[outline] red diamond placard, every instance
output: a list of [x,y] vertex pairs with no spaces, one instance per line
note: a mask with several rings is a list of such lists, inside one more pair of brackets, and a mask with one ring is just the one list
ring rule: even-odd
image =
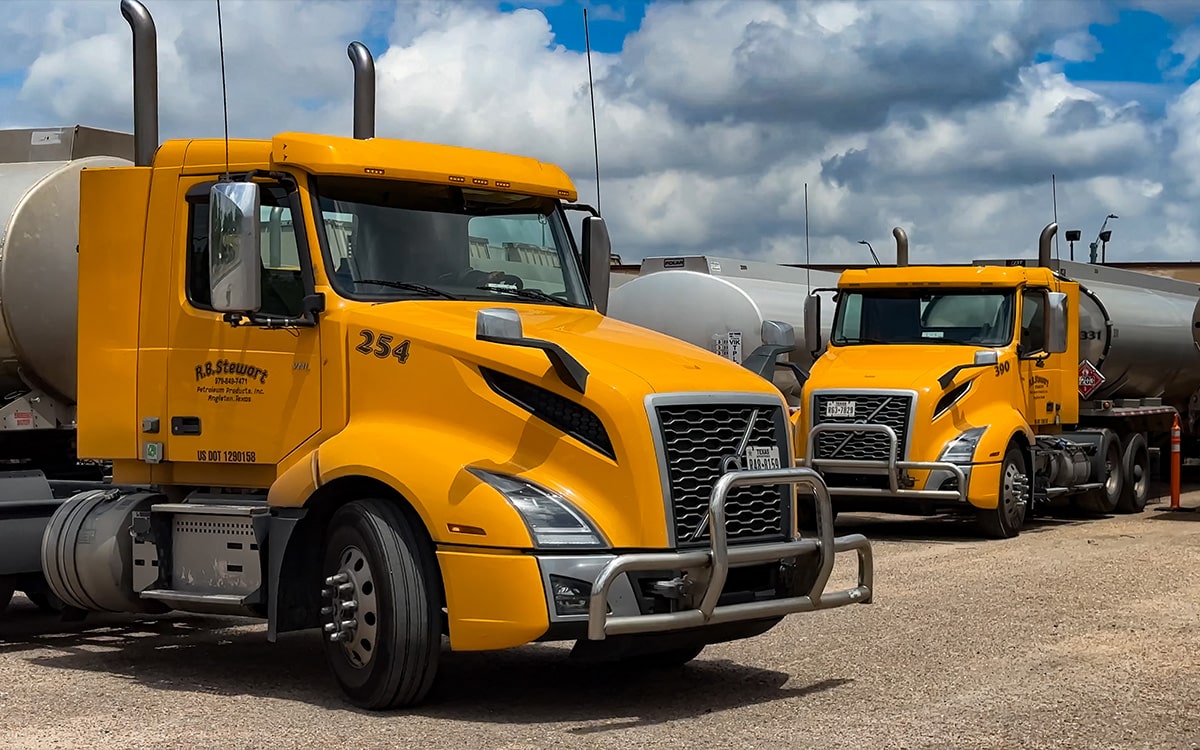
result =
[[1078,386],[1080,397],[1085,400],[1089,399],[1105,382],[1105,378],[1098,368],[1093,365],[1088,360],[1084,360],[1079,364],[1078,377]]

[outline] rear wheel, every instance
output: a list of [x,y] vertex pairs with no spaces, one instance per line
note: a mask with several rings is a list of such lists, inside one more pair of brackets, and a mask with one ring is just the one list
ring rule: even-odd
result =
[[1111,514],[1117,509],[1122,493],[1124,475],[1121,446],[1116,434],[1104,429],[1093,465],[1093,481],[1099,481],[1103,483],[1100,488],[1090,490],[1078,497],[1075,501],[1076,506],[1086,512],[1099,515]]
[[44,580],[39,578],[35,583],[27,583],[23,591],[26,597],[42,611],[53,613],[62,613],[66,607],[65,603],[52,591]]
[[1122,452],[1124,477],[1117,510],[1122,513],[1141,513],[1147,504],[1150,478],[1150,463],[1148,445],[1143,433],[1134,433],[1125,440]]
[[1028,484],[1026,463],[1023,451],[1016,444],[1010,444],[1007,450],[1001,466],[999,493],[996,508],[977,508],[977,522],[986,536],[997,539],[1016,537],[1024,526],[1027,506]]
[[354,501],[336,510],[330,522],[322,569],[325,580],[322,615],[325,652],[328,664],[343,691],[356,706],[377,710],[417,704],[427,696],[437,672],[441,643],[439,583],[432,548],[394,503],[377,499]]

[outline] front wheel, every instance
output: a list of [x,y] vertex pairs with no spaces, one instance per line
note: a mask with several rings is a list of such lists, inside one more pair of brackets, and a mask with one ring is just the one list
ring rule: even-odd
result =
[[977,522],[987,537],[999,539],[1016,537],[1024,526],[1028,499],[1028,478],[1024,454],[1018,445],[1009,445],[1001,466],[999,493],[996,508],[977,508]]
[[336,510],[330,522],[322,568],[324,579],[322,619],[325,653],[332,672],[352,704],[376,711],[421,703],[431,689],[437,670],[441,646],[440,601],[436,564],[431,547],[394,503],[377,499],[354,501]]

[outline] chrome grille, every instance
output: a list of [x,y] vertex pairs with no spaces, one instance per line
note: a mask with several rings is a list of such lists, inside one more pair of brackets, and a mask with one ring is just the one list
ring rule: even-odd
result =
[[[811,424],[865,424],[886,425],[894,430],[897,436],[896,459],[902,461],[906,453],[906,442],[913,398],[908,394],[822,393],[815,396]],[[816,435],[815,458],[887,461],[889,442],[887,436],[879,432],[855,432],[830,430]],[[829,402],[855,402],[855,416],[826,416]]]
[[[736,455],[752,415],[754,419],[748,446],[774,446],[778,448],[781,466],[788,466],[786,424],[779,406],[746,404],[658,405],[656,409],[661,434],[676,544],[680,547],[708,544],[710,528],[706,522],[712,487],[725,470],[738,467],[725,466],[727,459]],[[738,487],[729,493],[726,504],[726,530],[729,543],[784,539],[785,500],[789,495],[787,486],[762,486]]]

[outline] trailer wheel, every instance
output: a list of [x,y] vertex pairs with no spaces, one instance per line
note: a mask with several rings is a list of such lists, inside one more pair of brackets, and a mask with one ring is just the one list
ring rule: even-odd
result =
[[1103,473],[1102,480],[1103,484],[1099,489],[1090,490],[1076,498],[1075,505],[1086,512],[1101,515],[1111,514],[1117,509],[1123,490],[1125,472],[1123,466],[1120,442],[1116,434],[1107,429],[1102,431],[1094,464],[1097,474]]
[[322,619],[325,653],[330,669],[351,703],[373,711],[417,704],[427,696],[436,676],[441,646],[439,589],[433,552],[427,540],[417,533],[396,505],[385,500],[368,499],[351,502],[338,509],[331,518],[322,567],[324,581]]
[[1150,469],[1148,444],[1143,433],[1132,433],[1124,443],[1122,464],[1124,476],[1120,497],[1116,509],[1122,513],[1139,513],[1143,511],[1147,503],[1149,493]]
[[1015,537],[1019,534],[1025,522],[1028,498],[1028,475],[1024,453],[1018,445],[1010,444],[1002,461],[998,501],[996,509],[977,508],[977,521],[987,537],[999,539]]

